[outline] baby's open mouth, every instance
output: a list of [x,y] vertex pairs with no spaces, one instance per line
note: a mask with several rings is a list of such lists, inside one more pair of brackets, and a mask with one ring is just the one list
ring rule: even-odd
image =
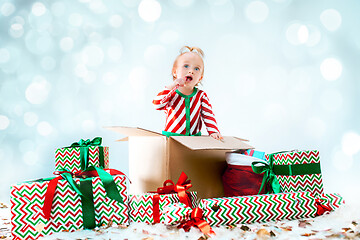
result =
[[192,81],[193,78],[190,76],[186,76],[186,81]]

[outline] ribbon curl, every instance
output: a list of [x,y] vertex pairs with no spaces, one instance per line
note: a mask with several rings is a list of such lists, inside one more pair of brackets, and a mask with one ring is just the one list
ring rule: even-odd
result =
[[324,200],[318,199],[317,200],[316,198],[315,203],[317,209],[316,216],[320,216],[324,214],[325,212],[329,212],[333,210],[329,205],[330,204],[325,205],[324,203],[323,205]]
[[182,228],[187,232],[193,227],[195,226],[199,228],[201,232],[207,235],[214,234],[215,236],[215,233],[210,226],[206,221],[202,219],[203,213],[202,209],[198,207],[193,209],[190,215],[190,220],[184,221],[178,226],[178,228]]

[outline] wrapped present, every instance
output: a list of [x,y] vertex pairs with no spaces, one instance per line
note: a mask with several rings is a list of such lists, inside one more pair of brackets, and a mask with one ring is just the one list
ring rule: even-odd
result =
[[186,220],[190,219],[190,217],[192,210],[191,208],[186,206],[185,204],[178,202],[179,203],[170,204],[165,206],[163,209],[162,213],[165,217],[164,224],[167,225],[175,225]]
[[[251,165],[255,161],[264,161],[251,155],[255,154],[249,150],[248,154],[244,154],[233,152],[226,153],[226,157],[227,167],[224,172],[222,176],[222,180],[224,189],[224,193],[225,197],[255,195],[259,193],[264,193],[264,189],[260,192],[259,192],[262,182],[264,173],[258,174],[254,172]],[[262,157],[258,154],[257,156]],[[266,162],[263,163],[266,164]]]
[[112,224],[129,224],[128,207],[127,183],[126,176],[115,170],[108,170],[114,177],[98,168],[99,175],[96,171],[82,172],[83,178],[75,178],[69,173],[63,172],[59,177],[35,180],[14,185],[11,188],[11,215],[12,233],[13,239],[35,239],[55,232],[64,231],[74,231],[79,229],[90,228],[97,226]]
[[56,149],[55,154],[55,170],[61,170],[66,169],[72,172],[76,172],[84,170],[91,166],[106,168],[110,167],[109,166],[109,148],[101,146],[102,139],[101,137],[97,137],[92,140],[84,140],[82,139],[78,142],[71,144],[71,146]]
[[201,208],[203,212],[203,219],[212,226],[239,224],[248,224],[256,222],[262,222],[282,220],[286,219],[290,220],[314,217],[318,216],[330,211],[334,210],[345,202],[339,194],[323,194],[318,198],[309,192],[294,192],[290,193],[267,194],[250,196],[236,197],[230,197],[207,199],[202,199],[199,204],[199,208]]
[[178,217],[176,216],[172,219],[166,219],[165,214],[166,210],[164,209],[172,204],[182,202],[186,207],[192,208],[197,206],[197,192],[186,192],[192,186],[185,173],[182,172],[176,184],[170,180],[166,180],[163,184],[163,186],[158,188],[156,192],[151,192],[143,194],[129,196],[129,214],[131,222],[143,222],[149,224],[172,222],[175,222]]
[[323,192],[323,187],[321,170],[320,165],[319,151],[315,150],[309,151],[292,151],[275,153],[266,155],[266,157],[269,161],[273,172],[275,174],[280,186],[282,192],[308,191],[316,195],[321,195]]

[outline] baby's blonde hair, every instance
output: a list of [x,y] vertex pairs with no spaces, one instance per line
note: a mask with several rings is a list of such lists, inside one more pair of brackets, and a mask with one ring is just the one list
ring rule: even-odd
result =
[[177,79],[176,78],[173,73],[174,73],[179,57],[186,53],[191,52],[195,53],[199,55],[203,63],[203,67],[201,75],[203,76],[204,72],[204,64],[203,60],[204,56],[204,53],[200,48],[196,47],[183,46],[180,50],[180,54],[176,57],[175,61],[174,61],[172,70],[173,80]]

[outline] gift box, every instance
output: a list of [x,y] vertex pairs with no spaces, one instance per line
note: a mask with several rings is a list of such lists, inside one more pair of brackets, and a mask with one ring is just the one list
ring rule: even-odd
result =
[[321,170],[320,165],[319,151],[315,150],[309,151],[294,151],[275,153],[266,155],[266,157],[273,166],[273,171],[277,178],[282,192],[308,191],[316,195],[321,195],[323,192],[323,187]]
[[[83,179],[75,178],[73,182],[60,178],[41,179],[22,183],[11,186],[11,222],[12,226],[11,230],[13,239],[33,239],[56,232],[63,231],[70,231],[115,223],[116,224],[129,224],[128,210],[127,181],[125,175],[116,175],[112,177],[118,195],[122,199],[117,200],[109,194],[108,188],[109,184],[104,182],[102,174],[100,177],[88,177]],[[79,194],[75,188],[70,185],[79,186],[82,195]],[[58,181],[57,182],[54,189],[50,183],[54,183],[54,179]],[[46,205],[51,208],[46,209]]]
[[[161,223],[166,224],[172,224],[178,221],[182,217],[179,215],[166,215],[167,209],[171,204],[179,203],[180,199],[177,193],[169,194],[145,193],[146,194],[133,195],[129,195],[129,212],[130,222],[141,222],[149,224]],[[197,192],[188,192],[189,197],[191,201],[192,207],[197,207]]]
[[98,137],[91,140],[84,140],[82,139],[78,142],[73,143],[71,146],[56,149],[55,154],[55,170],[61,170],[65,169],[73,172],[77,172],[85,169],[91,166],[106,168],[110,167],[109,166],[109,148],[101,146],[102,138]]
[[199,208],[203,210],[203,219],[212,226],[239,224],[248,224],[256,222],[262,222],[282,220],[287,219],[289,220],[307,218],[318,216],[337,208],[345,202],[339,194],[324,194],[319,198],[316,197],[309,192],[294,192],[292,193],[287,193],[269,194],[249,196],[239,197],[230,197],[207,199],[202,199],[199,204]]

